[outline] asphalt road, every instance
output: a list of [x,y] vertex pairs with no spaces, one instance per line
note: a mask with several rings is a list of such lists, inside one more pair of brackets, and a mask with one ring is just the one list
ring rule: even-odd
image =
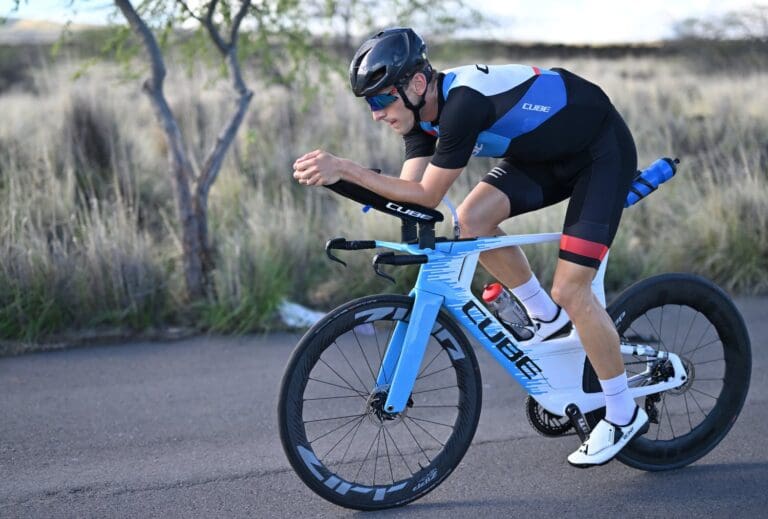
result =
[[[204,337],[173,343],[138,343],[71,350],[0,359],[0,517],[335,517],[359,514],[330,504],[311,493],[287,466],[277,434],[276,407],[278,387],[284,365],[299,335],[280,334],[239,338]],[[475,440],[459,468],[437,490],[408,507],[370,515],[422,517],[549,517],[554,516],[599,517],[619,514],[630,517],[766,517],[768,513],[768,357],[765,344],[768,333],[768,298],[739,299],[752,338],[753,366],[751,390],[741,415],[728,437],[709,455],[685,469],[661,473],[638,472],[617,462],[587,471],[570,468],[564,459],[578,444],[576,436],[543,439],[528,426],[523,412],[523,393],[483,351],[478,352],[484,379],[484,409]]]

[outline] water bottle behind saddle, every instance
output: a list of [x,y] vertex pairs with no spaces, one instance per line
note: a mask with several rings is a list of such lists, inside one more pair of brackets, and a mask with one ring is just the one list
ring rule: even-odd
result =
[[526,341],[532,339],[534,335],[533,324],[524,307],[504,286],[499,283],[492,283],[485,286],[482,296],[483,300],[501,322],[514,336],[518,341]]
[[664,157],[657,160],[642,171],[638,171],[631,186],[624,205],[625,208],[632,206],[656,190],[660,185],[673,177],[677,170],[677,165],[680,162],[678,158],[673,159]]

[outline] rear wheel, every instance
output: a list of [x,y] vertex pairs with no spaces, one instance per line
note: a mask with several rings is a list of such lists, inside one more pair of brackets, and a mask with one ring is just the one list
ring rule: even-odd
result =
[[334,310],[307,332],[295,349],[284,374],[279,400],[278,418],[282,443],[290,464],[306,485],[322,497],[341,506],[363,510],[374,510],[403,505],[421,497],[439,485],[459,463],[470,444],[478,423],[481,405],[480,373],[474,353],[463,333],[448,315],[441,311],[433,328],[416,382],[406,408],[401,414],[389,414],[384,409],[388,386],[376,387],[376,380],[385,349],[397,324],[409,320],[413,299],[404,296],[383,295],[361,298]]
[[[646,397],[637,403],[649,411],[650,431],[634,440],[618,454],[617,459],[635,468],[652,471],[674,469],[690,464],[708,453],[723,439],[737,418],[747,395],[751,371],[751,351],[748,333],[741,315],[726,293],[706,279],[688,274],[665,274],[641,281],[627,289],[608,308],[623,343],[646,344],[657,350],[675,353],[680,357],[689,377],[681,387]],[[667,361],[655,361],[651,358],[624,355],[630,387],[662,379],[670,374],[671,366]],[[588,365],[589,378],[587,384],[593,390],[600,391],[593,369]],[[586,415],[591,426],[597,423],[604,409]]]

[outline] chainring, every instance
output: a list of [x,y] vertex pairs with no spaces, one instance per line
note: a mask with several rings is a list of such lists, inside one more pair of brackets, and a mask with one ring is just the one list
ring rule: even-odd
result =
[[525,400],[526,414],[529,424],[540,434],[547,437],[557,437],[566,434],[573,426],[568,417],[555,415],[546,410],[533,398],[529,395]]

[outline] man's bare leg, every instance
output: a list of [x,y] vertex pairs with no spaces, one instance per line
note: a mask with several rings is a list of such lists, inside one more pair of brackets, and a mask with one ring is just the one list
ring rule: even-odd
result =
[[[505,194],[498,189],[481,181],[470,193],[458,209],[459,220],[461,228],[461,237],[466,238],[482,236],[498,236],[506,234],[497,226],[503,221],[509,217],[510,210],[509,200]],[[527,258],[520,247],[512,246],[483,252],[480,255],[480,262],[489,273],[508,287],[513,287],[521,285],[530,279],[532,274]]]

